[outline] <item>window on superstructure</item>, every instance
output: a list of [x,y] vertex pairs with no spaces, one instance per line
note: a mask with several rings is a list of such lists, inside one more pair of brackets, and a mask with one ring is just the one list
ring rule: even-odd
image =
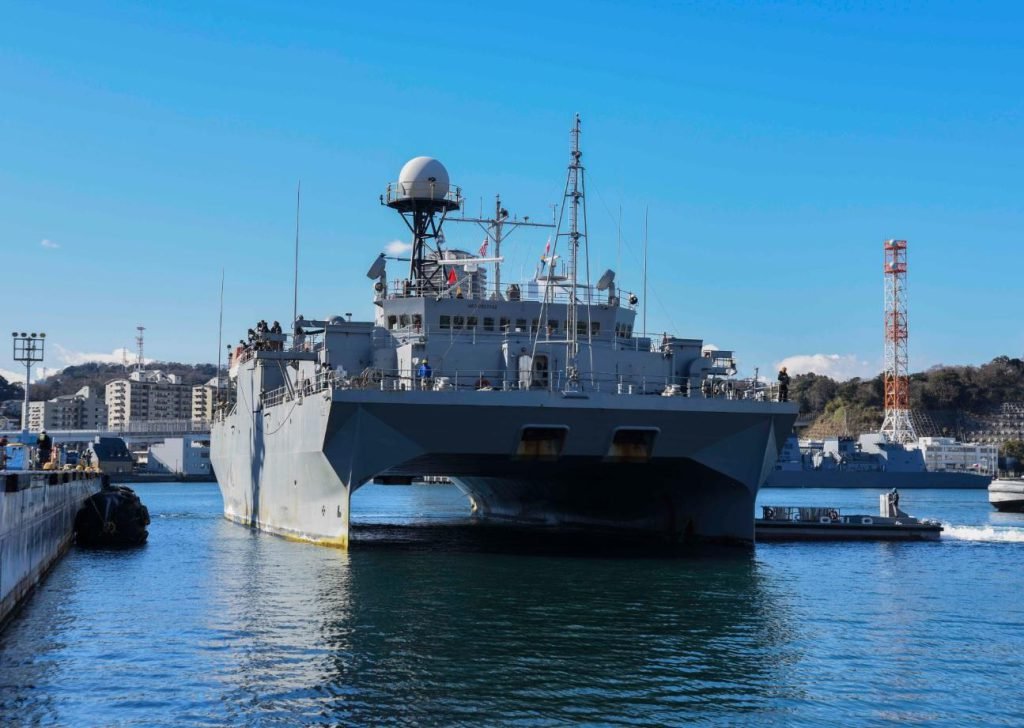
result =
[[535,333],[538,331],[539,327],[539,320],[537,319],[533,319],[531,325],[530,333]]
[[465,325],[465,320],[463,316],[453,316],[453,324],[452,329],[463,329]]
[[500,320],[500,330],[504,333],[509,333],[510,319],[502,317]]
[[520,318],[516,320],[516,332],[523,332],[526,330],[527,322],[526,318]]
[[586,321],[577,321],[577,336],[585,336],[587,328]]
[[393,315],[388,316],[388,329],[391,330],[396,328],[397,321],[397,317]]
[[495,322],[494,318],[488,317],[484,317],[483,322],[483,327],[485,331],[493,331]]
[[476,329],[478,322],[478,318],[475,316],[468,316],[466,322],[466,329]]
[[418,331],[422,328],[422,316],[419,314],[414,314],[412,318],[412,323],[415,330]]
[[552,320],[548,320],[547,325],[549,335],[553,335],[557,333],[559,326],[558,320],[550,319]]
[[403,328],[407,328],[410,323],[410,316],[407,314],[402,314],[400,317],[400,326]]
[[451,328],[451,317],[447,315],[441,315],[440,318],[440,324],[439,322],[440,329],[446,330]]
[[592,321],[591,324],[591,336],[598,336],[600,332],[600,322]]

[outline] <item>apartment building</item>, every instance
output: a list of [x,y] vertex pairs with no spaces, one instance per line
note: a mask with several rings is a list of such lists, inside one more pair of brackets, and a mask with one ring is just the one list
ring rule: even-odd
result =
[[106,386],[105,398],[107,408],[108,428],[115,429],[126,427],[133,421],[190,420],[192,404],[190,388],[181,382],[180,377],[157,370],[133,371],[128,377],[110,381]]
[[63,395],[50,400],[29,402],[28,430],[38,432],[44,429],[51,430],[96,430],[105,429],[107,425],[107,407],[104,399],[97,394],[93,388],[85,386],[72,395]]

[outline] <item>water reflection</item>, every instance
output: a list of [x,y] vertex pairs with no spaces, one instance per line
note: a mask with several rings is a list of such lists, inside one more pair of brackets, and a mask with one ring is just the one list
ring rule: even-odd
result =
[[[230,639],[237,657],[233,668],[223,674],[223,699],[233,719],[376,722],[560,720],[587,721],[639,718],[670,721],[689,714],[755,709],[780,682],[777,671],[789,661],[790,630],[752,553],[731,550],[691,557],[644,556],[584,558],[536,535],[472,528],[457,529],[442,539],[429,527],[363,527],[359,545],[350,554],[255,536],[245,545],[236,540],[215,569],[213,612],[206,628],[217,637],[200,648],[217,649]],[[534,539],[526,554],[516,547],[518,538]]]

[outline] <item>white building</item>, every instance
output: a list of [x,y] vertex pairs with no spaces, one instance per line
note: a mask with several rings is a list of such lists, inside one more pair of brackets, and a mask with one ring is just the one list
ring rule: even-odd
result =
[[93,389],[86,385],[73,395],[63,395],[50,400],[29,402],[28,430],[36,432],[43,430],[96,430],[107,429],[107,408],[103,399],[97,395]]
[[985,474],[995,474],[998,464],[998,445],[971,443],[961,443],[950,437],[920,437],[917,445],[922,451],[928,471],[967,471]]
[[[204,384],[193,386],[191,398],[192,407],[191,414],[193,422],[209,421],[213,419],[214,410],[218,401],[218,378],[214,377]],[[222,395],[227,387],[226,377],[220,379],[219,384]]]
[[132,372],[129,377],[110,381],[106,386],[106,400],[109,429],[120,429],[135,421],[160,421],[173,420],[186,421],[191,418],[191,389],[181,382],[179,376],[167,374],[159,370]]
[[187,436],[176,438],[167,438],[161,443],[156,443],[150,446],[148,454],[147,467],[148,472],[195,478],[202,477],[214,478],[210,458],[210,444],[208,436],[200,438]]

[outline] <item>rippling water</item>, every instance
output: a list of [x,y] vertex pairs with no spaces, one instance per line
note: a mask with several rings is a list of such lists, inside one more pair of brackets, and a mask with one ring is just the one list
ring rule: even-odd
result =
[[[947,533],[939,544],[763,544],[754,549],[673,555],[574,548],[571,541],[479,527],[468,520],[465,500],[450,487],[366,487],[353,497],[354,543],[349,554],[257,534],[223,520],[216,485],[137,485],[154,518],[148,546],[129,552],[70,552],[0,638],[0,724],[138,725],[442,724],[548,723],[883,724],[887,722],[1021,724],[1024,720],[1024,601],[1021,597],[1024,517],[994,513],[980,491],[906,491],[902,503],[911,513],[947,522]],[[878,508],[874,491],[777,491],[763,491],[759,503]]]

